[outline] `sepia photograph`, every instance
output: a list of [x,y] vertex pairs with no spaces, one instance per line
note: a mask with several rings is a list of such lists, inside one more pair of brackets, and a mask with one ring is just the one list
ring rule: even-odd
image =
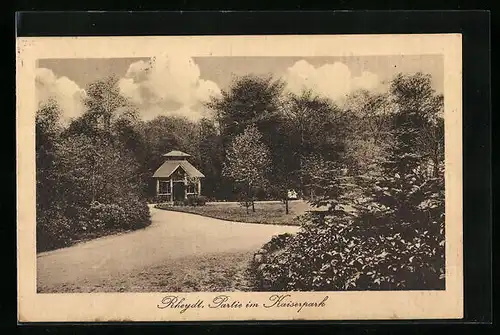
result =
[[[257,309],[260,303],[238,298],[238,294],[262,294],[264,307],[294,307],[304,311],[339,301],[333,294],[347,292],[354,294],[393,294],[418,291],[421,295],[458,290],[461,221],[449,222],[449,184],[459,181],[460,166],[455,172],[450,171],[449,142],[458,140],[446,132],[458,123],[460,114],[447,112],[446,100],[461,103],[447,75],[446,53],[391,50],[376,52],[377,41],[365,37],[374,52],[307,52],[303,55],[265,52],[270,42],[255,41],[257,52],[215,52],[215,46],[233,42],[235,38],[198,37],[208,42],[195,53],[196,45],[186,37],[165,44],[143,41],[152,47],[105,56],[102,51],[93,53],[81,39],[70,42],[86,50],[79,56],[33,55],[30,85],[30,124],[24,123],[25,130],[31,128],[32,192],[32,258],[34,296],[49,296],[149,293],[161,297],[151,299],[156,310],[181,309],[181,313],[198,308],[235,308],[238,303]],[[204,300],[189,296],[198,292],[211,297]],[[320,295],[299,299],[301,292]],[[27,229],[24,222],[18,221],[19,230]]]
[[390,56],[330,58],[254,57],[218,57],[200,58],[180,57],[166,53],[146,59],[52,59],[39,61],[36,71],[37,98],[36,133],[38,292],[153,291],[314,290],[445,289],[444,237],[444,190],[443,56],[416,57]]

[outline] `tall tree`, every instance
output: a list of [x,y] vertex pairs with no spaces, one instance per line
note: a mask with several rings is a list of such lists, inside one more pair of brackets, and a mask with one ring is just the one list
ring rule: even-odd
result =
[[319,157],[328,161],[334,161],[339,160],[344,150],[345,126],[345,119],[343,111],[330,100],[326,98],[319,97],[310,91],[304,91],[301,95],[290,94],[285,106],[284,104],[285,122],[284,132],[288,132],[288,146],[285,154],[294,156],[289,156],[291,161],[286,162],[286,166],[290,169],[289,174],[294,176],[295,180],[299,179],[298,182],[303,192],[307,191],[304,179],[305,167],[308,159],[312,156]]
[[[262,136],[255,126],[247,126],[241,135],[236,136],[227,151],[226,156],[226,160],[223,170],[224,175],[231,178],[236,182],[242,184],[246,204],[250,203],[253,211],[255,211],[253,193],[255,188],[265,184],[267,182],[266,177],[268,171],[271,163],[269,150],[262,140]],[[246,206],[248,214],[248,206]]]
[[68,200],[74,205],[86,207],[94,201],[105,203],[113,203],[131,196],[138,196],[140,184],[136,173],[137,165],[133,157],[108,141],[96,139],[83,135],[78,135],[61,141],[58,147],[58,157],[54,167],[58,174],[59,185],[64,192],[64,198]]
[[439,137],[429,139],[424,135],[428,133],[436,134],[440,133],[441,105],[442,97],[436,94],[432,87],[431,76],[420,73],[414,74],[398,74],[391,83],[390,91],[396,108],[392,115],[392,125],[393,139],[391,148],[387,159],[382,162],[383,174],[375,180],[373,191],[374,198],[382,207],[383,212],[386,217],[391,217],[393,222],[412,223],[411,229],[433,231],[439,236],[440,222],[443,223],[444,207],[442,214],[435,210],[441,205],[426,206],[429,202],[433,204],[440,203],[444,200],[444,155],[435,155],[435,151],[439,151],[444,146],[443,138]]
[[200,159],[199,165],[205,176],[204,181],[204,195],[211,197],[218,197],[223,196],[224,190],[222,190],[223,184],[221,179],[225,177],[222,174],[222,166],[224,158],[224,153],[222,149],[222,140],[213,121],[209,119],[203,119],[198,122],[199,134],[199,139],[198,148]]
[[96,138],[105,138],[110,139],[116,136],[114,126],[115,122],[122,120],[126,120],[130,121],[137,118],[137,107],[127,98],[121,94],[118,84],[118,78],[115,76],[110,76],[91,83],[86,87],[86,94],[83,100],[85,110],[82,116],[72,121],[65,132],[68,136],[84,134]]
[[338,207],[345,205],[342,198],[346,195],[348,183],[345,182],[345,177],[346,171],[343,167],[342,163],[338,161],[331,161],[323,159],[321,156],[310,156],[306,161],[303,168],[303,172],[305,176],[305,182],[307,186],[313,193],[314,197],[310,199],[310,202],[313,206],[318,207],[326,206],[329,212],[342,212],[342,209]]
[[142,197],[141,188],[143,182],[138,162],[144,150],[142,137],[139,131],[141,124],[137,117],[137,110],[126,98],[120,95],[116,78],[110,77],[92,83],[88,86],[84,101],[86,109],[83,115],[73,120],[67,128],[61,127],[58,120],[61,112],[58,106],[52,103],[42,107],[37,114],[36,126],[37,156],[37,207],[38,211],[37,222],[39,250],[43,250],[66,245],[74,239],[108,233],[115,230],[143,227],[149,223],[149,211]]
[[263,135],[263,141],[268,142],[265,133],[269,136],[272,132],[273,124],[280,113],[280,104],[285,85],[281,80],[276,80],[271,76],[263,76],[248,75],[236,78],[228,90],[223,90],[220,97],[213,97],[211,101],[206,105],[215,112],[216,120],[219,126],[222,137],[223,136],[225,145],[228,145],[236,135],[240,134],[248,125],[255,125]]
[[105,129],[110,130],[112,120],[132,106],[128,99],[121,94],[118,84],[118,78],[115,76],[111,76],[101,80],[96,81],[87,86],[86,92],[86,98],[83,100],[88,113],[95,125],[99,125]]
[[43,215],[46,210],[55,203],[57,180],[53,166],[54,162],[57,157],[56,149],[63,129],[60,122],[61,110],[57,103],[53,100],[49,100],[48,102],[42,105],[36,114],[35,125],[36,170],[36,183],[37,215]]
[[404,258],[405,264],[399,267],[410,273],[403,276],[406,286],[418,285],[426,287],[444,287],[445,246],[444,223],[445,210],[444,203],[444,156],[440,152],[444,146],[444,140],[440,135],[442,131],[442,97],[433,90],[430,74],[398,74],[391,83],[390,92],[395,108],[391,117],[393,138],[387,159],[381,163],[383,173],[372,180],[366,197],[375,201],[367,203],[369,222],[383,229],[392,229],[397,230],[402,241],[412,245],[412,252]]
[[378,163],[387,153],[392,144],[391,119],[391,113],[394,109],[389,93],[376,93],[363,90],[359,90],[348,96],[346,103],[343,107],[346,111],[345,116],[347,120],[346,125],[347,132],[346,141],[345,159],[351,174],[371,174],[378,173],[379,167]]
[[280,173],[278,166],[280,164],[283,140],[282,135],[278,130],[283,121],[283,113],[282,108],[285,84],[282,80],[273,78],[270,74],[266,76],[246,75],[236,78],[227,90],[223,90],[221,96],[213,98],[207,105],[214,113],[216,122],[218,126],[222,142],[222,151],[226,152],[234,138],[243,132],[247,126],[254,125],[261,133],[263,142],[269,149],[272,163],[266,178],[273,178]]
[[393,119],[393,126],[396,135],[398,146],[394,148],[394,155],[403,155],[404,157],[400,164],[400,168],[408,170],[414,167],[423,160],[430,160],[433,164],[433,175],[437,175],[439,168],[439,161],[444,158],[444,134],[443,105],[443,96],[436,93],[432,86],[432,77],[428,74],[424,74],[420,72],[414,74],[400,74],[395,77],[391,84],[390,90],[396,109]]

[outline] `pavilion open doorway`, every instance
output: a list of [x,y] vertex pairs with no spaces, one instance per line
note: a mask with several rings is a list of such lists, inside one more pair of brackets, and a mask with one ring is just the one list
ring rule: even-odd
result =
[[185,186],[184,182],[173,182],[173,200],[176,201],[183,201],[185,198]]

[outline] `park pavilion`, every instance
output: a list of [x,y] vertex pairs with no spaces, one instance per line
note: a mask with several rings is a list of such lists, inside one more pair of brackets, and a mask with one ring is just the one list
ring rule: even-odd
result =
[[157,196],[171,202],[182,201],[190,196],[201,194],[201,179],[205,176],[189,162],[188,159],[190,155],[180,151],[171,151],[162,156],[165,157],[165,161],[155,172],[153,176],[156,182],[156,192]]

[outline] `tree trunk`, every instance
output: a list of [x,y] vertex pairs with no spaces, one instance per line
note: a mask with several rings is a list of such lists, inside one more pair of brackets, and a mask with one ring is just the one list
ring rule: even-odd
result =
[[286,214],[289,214],[289,208],[288,197],[288,193],[285,198],[285,206]]
[[249,213],[249,202],[251,202],[251,195],[250,191],[251,187],[250,188],[250,183],[248,183],[247,186],[247,195],[246,210],[248,215]]
[[[252,211],[255,212],[254,202],[252,190],[251,183],[248,183],[247,190],[247,196],[251,206],[252,206]],[[249,207],[248,205],[247,208]]]

